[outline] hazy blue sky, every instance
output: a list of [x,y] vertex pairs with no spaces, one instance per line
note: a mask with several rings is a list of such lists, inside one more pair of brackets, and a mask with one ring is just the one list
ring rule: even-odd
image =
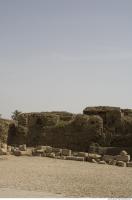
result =
[[103,105],[108,105],[124,107],[132,107],[132,0],[0,0],[0,113],[5,117],[9,117],[16,108],[24,112],[39,111],[66,110],[72,112],[81,112],[86,106]]

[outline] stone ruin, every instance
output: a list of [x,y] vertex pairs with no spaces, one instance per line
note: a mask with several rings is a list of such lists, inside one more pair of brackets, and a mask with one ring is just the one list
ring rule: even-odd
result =
[[7,143],[9,131],[10,131],[10,125],[12,122],[12,120],[9,120],[0,118],[0,143]]
[[84,151],[88,152],[89,148],[91,144],[95,143],[103,147],[132,147],[132,110],[128,109],[121,109],[117,107],[88,107],[84,109],[83,114],[74,114],[66,112],[52,112],[30,113],[21,113],[18,118],[18,121],[15,122],[10,120],[6,120],[0,119],[0,138],[1,142],[7,143],[10,145],[16,145],[27,144],[27,146],[48,145],[54,147],[71,149],[75,151]]
[[65,112],[44,112],[40,113],[23,113],[19,115],[18,120],[18,124],[16,125],[12,124],[11,130],[9,134],[8,141],[9,144],[27,144],[28,146],[45,145],[49,145],[54,147],[67,148],[75,150],[88,151],[88,148],[91,142],[93,141],[101,144],[103,139],[103,121],[101,117],[95,115],[91,116],[80,114],[75,115],[71,113]]

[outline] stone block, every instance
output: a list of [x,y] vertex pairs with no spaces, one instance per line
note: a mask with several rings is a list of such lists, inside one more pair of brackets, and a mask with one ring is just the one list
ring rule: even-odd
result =
[[7,144],[5,143],[1,143],[1,148],[7,150]]
[[52,148],[52,152],[57,153],[62,153],[62,149],[58,148]]
[[92,159],[91,161],[92,163],[96,163],[98,162],[94,159]]
[[106,164],[106,162],[102,160],[102,161],[97,162],[100,164]]
[[74,156],[73,160],[78,161],[85,161],[85,158],[81,156],[82,157],[76,157]]
[[126,167],[126,163],[122,161],[117,161],[117,166],[124,167]]
[[71,156],[72,155],[72,151],[68,149],[62,149],[62,155],[65,156]]
[[88,153],[88,157],[90,158],[97,159],[101,158],[101,155],[94,153]]
[[52,147],[50,146],[46,146],[45,154],[46,153],[52,153]]
[[102,157],[102,161],[103,160],[107,162],[114,160],[115,157],[111,155],[105,155]]
[[132,167],[132,162],[128,162],[126,163],[127,167]]
[[53,153],[46,153],[46,157],[55,158],[55,153],[51,152]]
[[8,152],[11,152],[12,148],[11,146],[8,146],[7,149]]
[[122,156],[125,156],[129,154],[124,150],[120,152],[121,157]]
[[88,157],[88,153],[84,152],[78,152],[78,157]]
[[114,165],[114,167],[117,163],[117,161],[115,160],[110,160],[109,163],[109,165]]
[[115,155],[115,159],[118,161],[129,162],[130,160],[130,155],[123,155],[125,156],[121,155],[117,155],[116,157]]
[[4,148],[0,148],[0,155],[7,155],[7,150]]
[[26,144],[22,144],[24,145],[19,145],[19,150],[22,151],[26,151],[27,149]]
[[21,156],[21,151],[19,150],[14,150],[13,154],[16,156]]

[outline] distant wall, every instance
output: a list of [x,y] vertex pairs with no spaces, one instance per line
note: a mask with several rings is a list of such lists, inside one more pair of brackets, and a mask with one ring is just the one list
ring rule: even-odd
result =
[[8,120],[0,118],[0,143],[7,143],[9,130],[10,124],[13,122],[10,120]]
[[50,145],[56,147],[69,148],[75,150],[83,151],[87,151],[92,143],[97,143],[102,146],[113,147],[132,147],[132,110],[128,109],[122,109],[115,107],[103,107],[88,107],[84,109],[83,114],[74,114],[66,112],[52,112],[30,113],[21,113],[18,118],[18,121],[14,123],[1,123],[1,141],[8,141],[8,144],[23,144],[25,143],[30,146],[41,145]]
[[84,109],[83,113],[87,115],[95,114],[101,116],[103,120],[103,131],[105,135],[105,145],[121,147],[122,146],[132,146],[132,110],[130,109],[121,109],[117,107],[105,107],[101,106],[99,107],[88,107]]
[[24,143],[28,144],[29,146],[36,145],[50,145],[55,147],[68,148],[75,150],[80,150],[87,151],[91,142],[95,142],[102,143],[103,139],[104,139],[103,130],[103,121],[101,117],[97,116],[89,116],[81,114],[77,115],[74,115],[70,113],[64,112],[51,112],[47,113],[24,113],[19,115],[18,121],[18,125],[16,128],[16,133],[14,137],[11,137],[10,143],[15,144],[15,143],[19,144]]

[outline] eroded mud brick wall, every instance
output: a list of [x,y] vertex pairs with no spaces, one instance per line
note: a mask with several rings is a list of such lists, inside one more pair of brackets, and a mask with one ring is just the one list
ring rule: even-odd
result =
[[84,151],[88,150],[89,146],[91,142],[95,142],[102,143],[104,139],[103,130],[103,121],[101,117],[96,115],[89,116],[81,114],[77,115],[74,115],[70,113],[66,112],[49,112],[45,113],[24,113],[19,115],[18,121],[18,125],[16,128],[16,132],[12,138],[12,139],[11,143],[16,144],[26,143],[30,146],[39,145],[50,145],[55,147],[68,148],[75,150],[79,150]]
[[0,117],[0,143],[7,143],[9,130],[10,124],[13,122],[11,120],[1,119]]
[[87,151],[91,143],[97,143],[102,146],[106,146],[123,147],[132,147],[132,110],[128,109],[122,109],[115,107],[88,107],[84,109],[83,114],[79,114],[75,115],[71,113],[65,112],[53,112],[31,113],[23,113],[19,115],[18,122],[10,126],[8,140],[8,144],[23,144],[25,143],[30,146],[41,145],[50,145],[56,147],[69,148],[75,150],[83,151]]
[[121,109],[117,107],[103,107],[99,106],[101,107],[88,107],[84,109],[83,113],[87,115],[93,115],[93,114],[101,116],[103,120],[103,131],[105,135],[105,146],[127,146],[132,146],[132,110],[128,109]]

